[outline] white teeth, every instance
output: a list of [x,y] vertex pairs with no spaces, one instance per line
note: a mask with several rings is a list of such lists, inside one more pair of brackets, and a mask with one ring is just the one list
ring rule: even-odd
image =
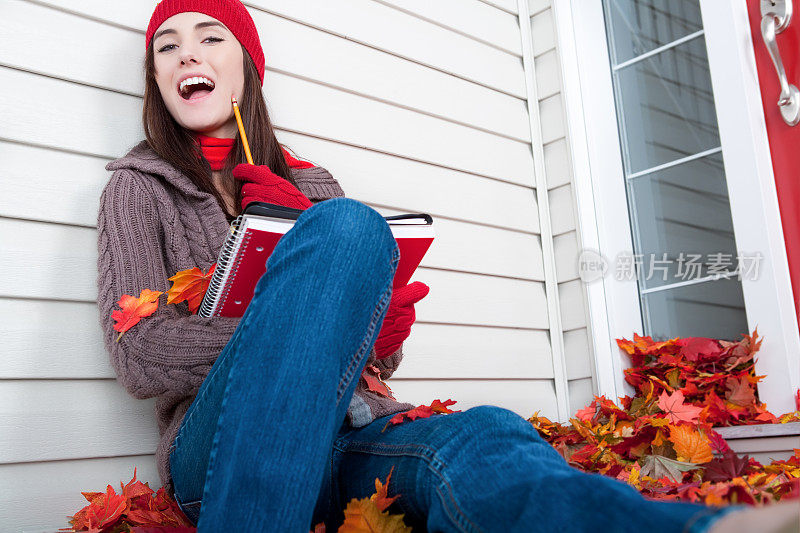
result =
[[213,89],[215,86],[214,82],[204,77],[191,77],[193,78],[188,78],[181,82],[179,89],[182,93],[187,86],[196,84],[205,83]]

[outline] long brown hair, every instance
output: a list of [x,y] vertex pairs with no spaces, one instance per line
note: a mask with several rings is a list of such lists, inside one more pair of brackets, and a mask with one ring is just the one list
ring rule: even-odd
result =
[[[191,132],[178,124],[167,109],[155,79],[154,51],[152,41],[146,52],[144,68],[145,74],[145,87],[142,118],[146,139],[150,147],[163,159],[182,172],[201,190],[212,194],[217,200],[223,211],[227,213],[223,197],[213,184],[210,165],[201,155],[201,151]],[[258,73],[249,54],[243,46],[244,91],[240,109],[254,165],[266,165],[275,173],[296,186],[275,134],[266,106]],[[232,177],[232,168],[238,164],[246,162],[245,152],[239,135],[237,134],[234,144],[222,170],[222,185],[234,200],[235,215],[241,214],[242,182]]]

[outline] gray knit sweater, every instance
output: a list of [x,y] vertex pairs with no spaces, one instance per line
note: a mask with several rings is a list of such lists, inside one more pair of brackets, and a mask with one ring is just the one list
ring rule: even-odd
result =
[[[138,297],[143,288],[166,292],[170,286],[168,278],[181,270],[197,267],[205,271],[214,263],[229,230],[228,218],[213,195],[199,190],[185,175],[163,160],[143,140],[125,156],[108,164],[105,168],[113,173],[101,196],[98,217],[98,311],[105,345],[120,384],[136,399],[156,397],[155,409],[160,435],[155,458],[161,480],[171,495],[173,491],[169,460],[169,450],[187,410],[214,362],[233,334],[240,318],[223,317],[205,318],[189,313],[187,302],[168,304],[162,299],[156,312],[126,331],[118,342],[111,315],[123,293]],[[346,422],[353,427],[361,427],[379,417],[413,408],[412,404],[398,402],[369,391],[361,377],[347,412]],[[345,195],[338,182],[322,167],[291,170],[299,188],[313,203]],[[390,377],[403,358],[402,348],[388,358],[376,361],[373,348],[366,364],[376,364],[384,380]]]

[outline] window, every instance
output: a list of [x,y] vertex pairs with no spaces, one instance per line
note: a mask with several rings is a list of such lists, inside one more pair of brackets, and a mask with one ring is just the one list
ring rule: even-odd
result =
[[[566,0],[553,3],[562,64],[563,87],[582,249],[598,253],[611,269],[618,254],[667,254],[676,264],[658,263],[648,281],[649,269],[622,280],[611,271],[585,285],[598,392],[612,398],[631,392],[622,372],[630,363],[614,339],[645,333],[656,337],[693,335],[737,339],[756,328],[764,340],[756,361],[756,374],[768,376],[759,385],[759,395],[774,413],[794,410],[794,395],[800,384],[800,340],[767,135],[747,3],[706,0]],[[678,274],[680,252],[762,255],[755,275],[733,276],[717,279],[682,280]],[[701,273],[707,278],[719,270],[717,258],[704,255]],[[732,319],[741,321],[733,327],[725,323]]]
[[644,334],[663,340],[678,336],[702,336],[739,340],[748,327],[741,281],[737,279],[739,262],[732,218],[700,8],[697,0],[602,0],[624,176],[633,251],[630,261],[637,277]]

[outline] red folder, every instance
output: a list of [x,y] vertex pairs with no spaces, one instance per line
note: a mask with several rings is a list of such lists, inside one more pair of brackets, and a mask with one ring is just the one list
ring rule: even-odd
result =
[[[231,231],[220,252],[214,274],[198,311],[199,316],[210,317],[215,316],[238,317],[243,315],[253,296],[256,284],[266,270],[266,262],[282,236],[289,231],[302,211],[264,202],[254,202],[248,205],[244,213],[232,222]],[[404,214],[385,217],[398,244],[400,257],[393,282],[394,288],[406,285],[433,241],[434,233],[431,216],[427,214]]]

